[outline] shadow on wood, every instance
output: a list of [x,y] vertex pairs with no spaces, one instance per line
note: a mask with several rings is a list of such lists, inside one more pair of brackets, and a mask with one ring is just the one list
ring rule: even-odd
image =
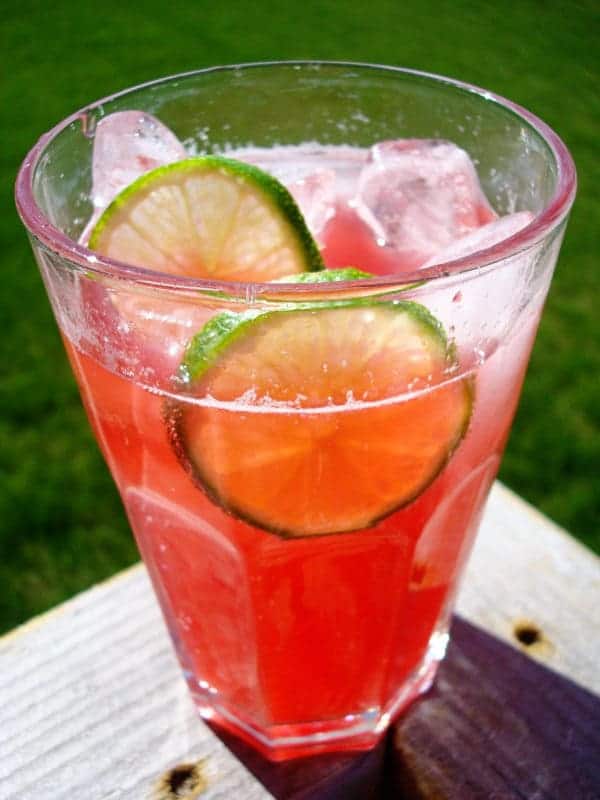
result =
[[462,619],[454,618],[449,654],[439,671],[434,688],[404,715],[380,746],[368,753],[323,755],[281,763],[270,763],[238,739],[214,729],[221,739],[278,800],[489,800],[524,800],[598,800],[600,796],[600,698]]
[[386,777],[397,793],[390,797],[425,798],[448,798],[466,800],[533,798],[537,800],[598,800],[600,796],[600,698],[462,619],[455,618],[452,631],[452,642],[433,689],[398,722],[394,735],[394,756],[386,764]]
[[236,756],[261,782],[277,800],[380,800],[383,796],[384,763],[387,743],[383,741],[373,751],[351,754],[333,753],[275,763],[266,759],[236,737],[211,725],[213,730]]

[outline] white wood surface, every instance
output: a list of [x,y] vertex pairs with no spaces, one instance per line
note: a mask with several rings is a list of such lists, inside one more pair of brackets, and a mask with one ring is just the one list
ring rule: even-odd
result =
[[[159,797],[157,786],[164,772],[180,763],[201,761],[208,786],[199,796],[204,800],[260,800],[271,797],[195,715],[143,568],[138,565],[0,638],[0,800],[148,800]],[[541,640],[526,651],[590,690],[600,692],[600,560],[503,486],[495,484],[459,597],[458,613],[518,647],[513,630],[521,621],[536,625],[541,632]]]
[[[600,695],[600,559],[534,508],[501,484],[496,483],[492,491],[478,537],[466,570],[456,609],[463,617],[512,644],[551,668]],[[515,626],[523,623],[534,624],[543,635],[539,642],[530,647],[520,646],[514,635]]]

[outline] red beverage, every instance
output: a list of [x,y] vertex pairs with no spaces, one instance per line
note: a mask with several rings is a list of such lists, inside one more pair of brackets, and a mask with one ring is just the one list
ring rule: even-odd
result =
[[[203,712],[243,735],[250,733],[278,757],[305,752],[294,738],[308,734],[333,732],[347,730],[351,737],[337,747],[363,747],[374,743],[380,732],[377,722],[395,714],[429,685],[446,645],[448,619],[460,572],[471,546],[487,493],[495,476],[516,404],[537,322],[534,309],[516,332],[474,362],[474,353],[464,352],[459,360],[462,375],[471,375],[474,399],[467,434],[434,481],[409,504],[360,531],[284,539],[229,514],[194,483],[173,448],[165,412],[181,353],[169,356],[157,340],[131,335],[120,352],[130,350],[155,378],[152,384],[141,376],[123,377],[121,364],[107,368],[105,355],[67,341],[67,347],[95,433],[118,485],[141,552],[148,567],[192,692]],[[276,409],[203,401],[213,425],[221,432],[242,416],[251,430],[261,429],[262,442],[286,444],[294,427],[319,424],[342,432],[350,427],[367,441],[407,437],[418,420],[423,397],[418,394],[380,403],[353,403],[314,414],[302,409]],[[357,472],[340,465],[327,513],[342,513],[357,491]],[[372,493],[384,492],[387,468],[378,450],[359,475]],[[426,393],[427,414],[445,401],[443,383]],[[291,478],[288,516],[302,500],[303,482]],[[269,487],[247,467],[245,477],[254,493],[268,493]],[[108,339],[114,343],[120,316],[107,314]],[[336,432],[327,441],[335,448]],[[100,299],[95,288],[92,306]]]
[[310,63],[217,68],[168,79],[101,101],[60,124],[34,147],[18,175],[17,198],[94,431],[117,484],[199,712],[241,735],[276,759],[328,750],[371,747],[400,710],[430,685],[447,643],[449,619],[462,570],[505,444],[575,188],[572,160],[557,136],[528,112],[477,88],[410,71],[361,65]]

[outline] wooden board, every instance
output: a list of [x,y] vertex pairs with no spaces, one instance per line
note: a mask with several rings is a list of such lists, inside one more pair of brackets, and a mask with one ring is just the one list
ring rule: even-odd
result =
[[138,800],[157,797],[161,777],[177,764],[205,762],[203,772],[211,787],[203,798],[263,800],[268,795],[198,718],[190,701],[145,572],[139,566],[79,596],[0,640],[0,800]]
[[[507,488],[497,483],[492,491],[478,538],[466,571],[456,610],[462,616],[517,647],[540,662],[600,694],[600,559]],[[539,633],[538,639],[530,646],[522,644],[515,635],[520,627],[534,627]]]
[[487,800],[492,797],[507,800],[598,800],[600,796],[600,698],[480,629],[458,618],[454,622],[452,643],[433,690],[398,723],[393,740],[393,756],[388,759],[387,783],[404,796],[416,799]]
[[[575,799],[600,797],[600,777],[593,753],[598,744],[600,682],[600,561],[502,486],[494,487],[459,599],[458,611],[479,628],[457,622],[455,640],[433,693],[413,707],[397,727],[396,736],[371,753],[354,756],[327,756],[280,766],[271,765],[231,738],[226,745],[195,716],[143,568],[136,567],[81,595],[0,639],[0,800],[150,800],[158,797],[257,800],[272,797],[298,800],[406,797]],[[536,640],[527,645],[514,637],[519,625],[524,641]],[[581,794],[563,794],[568,784]],[[187,790],[195,780],[197,791]]]

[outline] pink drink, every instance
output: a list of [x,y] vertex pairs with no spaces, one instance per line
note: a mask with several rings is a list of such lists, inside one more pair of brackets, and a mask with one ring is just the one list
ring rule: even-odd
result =
[[[194,485],[174,452],[165,421],[165,394],[170,391],[188,333],[163,340],[166,328],[145,322],[136,332],[119,333],[144,302],[112,302],[95,287],[84,285],[91,313],[103,314],[104,338],[112,343],[124,336],[121,353],[129,349],[139,363],[152,368],[153,381],[122,377],[120,365],[107,370],[105,356],[84,342],[66,344],[95,432],[121,492],[132,526],[172,632],[191,690],[203,712],[243,735],[268,736],[291,742],[298,736],[348,727],[358,729],[348,747],[367,746],[378,738],[364,723],[384,715],[394,715],[429,684],[444,648],[451,602],[508,434],[537,323],[541,297],[501,345],[491,340],[485,353],[464,344],[459,360],[462,374],[472,374],[475,398],[467,435],[442,472],[413,502],[363,531],[290,541],[230,516]],[[352,263],[378,273],[394,259],[399,267],[403,257],[393,247],[381,248],[368,224],[360,221],[352,198],[366,154],[361,151],[311,149],[309,178],[318,189],[319,176],[340,174],[343,193],[315,194],[302,178],[291,184],[311,213],[311,204],[317,204],[324,218],[312,217],[326,244],[324,251],[332,264],[347,263],[349,241],[355,249]],[[407,436],[406,423],[417,424],[419,399],[398,397],[394,402],[410,412],[406,417],[354,403],[328,416],[349,419],[368,438],[373,425],[383,426],[384,436]],[[259,153],[272,172],[307,169],[305,150]],[[228,410],[214,408],[215,424],[228,425],[227,417],[240,412],[234,402]],[[340,466],[341,485],[356,493],[355,476]],[[455,315],[469,290],[448,309],[441,304],[436,310],[440,316]],[[493,216],[483,201],[470,216],[475,222]],[[300,411],[288,410],[289,429],[304,424]],[[278,756],[305,751],[282,743]],[[384,465],[374,463],[371,476],[375,486]],[[255,424],[264,422],[265,408],[260,407]],[[277,432],[286,439],[279,412]],[[143,316],[152,320],[150,300]],[[517,261],[512,269],[517,273],[523,268]],[[259,479],[255,492],[265,491]]]
[[[371,103],[371,79],[392,89],[400,75],[423,118],[429,120],[435,92],[472,103],[485,120],[487,99],[431,77],[433,97],[425,97],[422,76],[366,69],[364,86],[352,82],[352,96],[364,89],[366,106],[388,138],[370,149],[348,145],[271,148],[272,129],[258,127],[252,139],[263,147],[240,146],[248,137],[230,130],[220,148],[269,172],[289,186],[316,238],[328,267],[354,267],[384,277],[361,283],[306,286],[210,283],[128,269],[65,242],[35,248],[88,415],[118,488],[200,714],[238,733],[274,758],[372,746],[400,710],[430,685],[446,646],[448,624],[459,580],[506,442],[573,193],[574,180],[569,156],[542,123],[531,118],[528,134],[536,145],[548,136],[561,169],[554,189],[527,148],[517,151],[522,122],[513,110],[497,105],[489,113],[505,120],[507,145],[497,156],[476,138],[468,143],[484,166],[486,197],[466,149],[449,143],[461,130],[437,123],[430,130],[445,140],[416,139],[387,125],[394,104],[391,92],[379,119]],[[343,401],[270,400],[258,372],[253,393],[224,398],[182,391],[176,377],[189,342],[208,320],[225,310],[289,310],[290,303],[341,300],[365,302],[375,317],[356,346],[366,350],[387,339],[377,336],[375,311],[397,301],[418,303],[440,322],[452,354],[450,366],[395,393],[360,399],[364,370],[357,368]],[[203,435],[197,445],[235,497],[273,511],[280,527],[257,524],[196,479],[183,458],[173,434],[173,407]],[[422,465],[461,396],[469,398],[465,426],[442,460],[420,483],[418,491],[374,518],[360,514],[362,505],[376,506],[412,476],[413,461],[398,458],[398,443],[413,443],[414,465]],[[290,67],[290,97],[259,68],[250,78],[286,107],[284,122],[302,127],[296,67]],[[131,176],[128,157],[121,165],[122,175],[95,162],[95,216]],[[139,157],[166,164],[183,156],[178,143],[148,119],[143,123],[151,139]],[[311,385],[326,398],[333,355],[316,342],[303,358],[318,368]],[[293,452],[302,437],[323,443],[304,464]],[[168,122],[184,140],[196,135],[176,116]],[[275,373],[293,361],[283,350],[272,364]],[[204,74],[189,77],[191,94],[203,87]],[[323,525],[328,518],[345,520],[338,533]],[[324,134],[324,141],[343,141],[336,126]],[[316,85],[309,66],[308,80],[303,89],[311,98]],[[26,167],[20,179],[25,196],[32,179]],[[57,226],[60,213],[51,204],[46,211]],[[20,210],[30,228],[36,223],[22,203]],[[231,73],[234,97],[243,73]],[[296,140],[310,141],[310,125]],[[169,80],[155,91],[170,92]]]
[[[439,658],[444,653],[450,605],[508,434],[537,321],[533,316],[520,332],[476,369],[477,399],[468,435],[446,469],[416,501],[364,532],[285,541],[228,516],[193,485],[174,454],[165,431],[162,396],[111,372],[67,342],[67,347],[96,435],[113,473],[176,644],[191,690],[202,711],[241,734],[270,735],[285,740],[302,734],[338,730],[350,713],[349,728],[384,713],[395,714],[430,683]],[[368,746],[377,740],[377,732],[359,730],[347,747]],[[279,757],[306,752],[284,744],[278,748]]]

